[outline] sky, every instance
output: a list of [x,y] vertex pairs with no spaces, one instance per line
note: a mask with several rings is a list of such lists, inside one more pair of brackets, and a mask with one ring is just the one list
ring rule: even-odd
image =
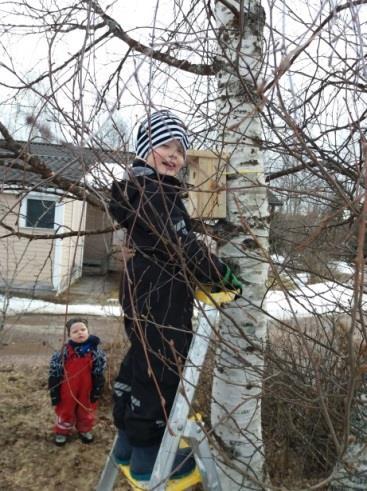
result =
[[[94,122],[89,120],[89,111],[102,94],[98,94],[103,82],[107,81],[112,68],[117,66],[126,51],[126,45],[118,39],[107,43],[101,48],[100,55],[92,57],[86,61],[80,78],[86,81],[89,76],[97,84],[85,83],[80,91],[77,84],[66,83],[66,75],[54,83],[57,90],[57,107],[47,108],[40,96],[29,91],[16,93],[16,102],[22,105],[21,110],[11,97],[10,89],[0,88],[0,120],[5,122],[17,138],[28,139],[30,127],[24,124],[25,115],[30,113],[41,114],[51,129],[58,128],[55,121],[60,122],[62,130],[53,130],[60,141],[79,139],[78,143],[86,144],[110,123],[112,114],[115,110],[124,123],[131,151],[134,147],[134,136],[138,122],[144,113],[144,104],[151,100],[157,105],[168,105],[184,117],[193,93],[195,98],[197,114],[185,122],[194,130],[202,128],[207,114],[215,110],[214,102],[199,106],[207,97],[213,101],[215,97],[215,85],[205,83],[194,85],[195,77],[181,72],[171,71],[174,75],[170,80],[166,80],[166,70],[161,71],[146,58],[132,57],[128,60],[119,80],[121,98],[116,96],[116,91],[111,90],[101,114]],[[367,5],[356,7],[353,18],[346,12],[339,14],[330,24],[332,28],[328,42],[320,45],[317,37],[310,45],[309,56],[301,55],[295,65],[300,70],[300,74],[283,75],[281,79],[287,109],[298,104],[300,94],[309,80],[303,75],[313,73],[315,85],[320,78],[338,69],[337,51],[342,59],[348,54],[342,39],[346,26],[361,25],[361,30],[355,29],[349,33],[349,53],[354,55],[358,49],[367,49],[366,31]],[[273,40],[269,34],[265,33],[265,51],[268,67],[263,73],[267,81],[274,76],[274,63],[301,46],[310,38],[313,30],[335,5],[344,3],[336,0],[304,0],[272,2],[266,0],[262,2],[267,14],[267,24],[273,28]],[[24,35],[24,27],[5,28],[14,21],[14,3],[0,0],[0,17],[3,24],[0,46],[0,81],[15,85],[15,79],[3,64],[21,71],[23,81],[32,79],[47,69],[49,34]],[[172,20],[181,18],[173,0],[137,0],[133,2],[101,0],[100,4],[104,8],[111,5],[109,12],[131,36],[153,46],[166,48],[158,30],[171,25]],[[345,105],[346,93],[337,98],[333,97],[334,84],[324,90],[326,103],[318,122],[322,123],[322,127],[314,122],[305,125],[304,132],[315,139],[322,129],[338,121],[348,124],[351,115],[361,113],[366,102],[358,96],[354,101],[349,97],[348,112]],[[51,51],[53,62],[57,64],[70,55],[83,39],[83,33],[69,33],[59,41],[53,42]],[[62,110],[82,124],[83,118],[88,121],[88,135],[78,136],[66,118],[61,117]],[[312,55],[320,50],[325,71],[312,70]],[[327,149],[335,144],[333,133],[327,133],[322,143]],[[308,115],[301,109],[291,116],[302,125]],[[24,26],[39,21],[26,17],[22,18],[16,17],[16,22]],[[45,4],[69,5],[73,0],[46,0]],[[50,92],[46,80],[38,88],[40,93],[47,96]],[[281,161],[277,154],[267,157],[267,161]],[[79,103],[83,99],[85,115],[80,114]],[[192,3],[188,0],[182,0],[186,9]],[[157,84],[154,88],[148,83],[153,78]],[[331,56],[330,47],[339,47]],[[31,5],[36,5],[41,0],[33,0]],[[277,137],[272,134],[268,137],[277,141]],[[200,143],[197,139],[194,143],[197,149]],[[299,20],[305,21],[301,28]]]
[[[7,10],[8,14],[3,16],[3,25],[19,24],[18,28],[7,28],[1,37],[0,50],[0,76],[3,83],[16,87],[27,81],[31,80],[48,70],[49,45],[50,36],[41,33],[25,34],[30,29],[26,27],[35,23],[32,19],[15,15],[15,7],[9,9],[4,6],[9,2],[0,2],[0,14]],[[137,0],[133,2],[113,2],[110,12],[129,34],[138,38],[148,43],[151,38],[144,34],[152,29],[144,30],[137,26],[150,26],[154,23],[156,2],[149,0]],[[19,139],[27,136],[29,129],[22,124],[24,114],[32,111],[32,107],[37,106],[36,111],[42,111],[42,104],[38,95],[30,91],[16,93],[16,100],[21,105],[23,110],[15,125],[18,109],[12,98],[16,92],[10,88],[0,87],[1,118],[12,130],[17,129]],[[123,105],[129,107],[128,111],[124,111],[123,117],[129,127],[133,126],[143,111],[136,109],[136,102],[141,96],[131,72],[139,73],[140,85],[146,85],[148,73],[145,66],[140,66],[128,61],[126,65],[129,69],[130,74],[125,76],[123,82],[126,86],[124,91],[124,100]],[[98,59],[94,58],[86,65],[84,75],[87,70],[98,80],[106,79],[105,74],[113,64],[117,65],[126,49],[126,45],[117,40],[109,43],[101,49],[101,54]],[[81,32],[67,34],[62,38],[62,42],[55,42],[52,46],[51,55],[53,64],[60,64],[69,56],[74,53],[75,46],[80,46],[84,40]],[[58,89],[61,105],[70,106],[70,91],[62,87],[65,80],[61,79]],[[95,93],[89,96],[86,90],[83,95],[87,105],[95,101]],[[40,93],[47,94],[48,81],[44,81],[38,88]],[[101,118],[100,125],[109,121],[109,114]],[[20,75],[20,79],[10,72],[14,68]],[[160,12],[166,2],[158,1]],[[112,3],[102,1],[100,5],[107,5]],[[110,101],[110,108],[114,103]],[[165,15],[167,21],[167,16],[168,8]],[[157,20],[157,25],[162,24]]]
[[[129,128],[133,127],[144,111],[140,101],[152,100],[157,104],[169,104],[174,106],[176,110],[183,110],[192,93],[192,84],[195,77],[181,71],[176,74],[176,80],[165,81],[165,74],[153,69],[147,58],[141,64],[141,58],[127,61],[120,84],[123,94],[121,101],[113,100],[113,91],[108,101],[110,110],[123,107],[123,116]],[[149,45],[160,48],[164,42],[160,36],[160,28],[168,27],[175,18],[176,24],[182,17],[173,0],[137,0],[133,2],[118,1],[112,2],[103,0],[99,3],[104,8],[110,5],[109,14],[133,37]],[[13,15],[14,7],[2,21],[6,24],[17,23],[23,26],[9,29],[2,36],[3,53],[1,58],[21,72],[23,80],[30,80],[47,69],[49,52],[48,47],[49,35],[42,34],[24,35],[25,31],[24,25],[34,24],[34,20],[26,17],[20,18]],[[281,9],[276,5],[271,16],[268,3],[264,0],[263,4],[267,14],[268,23],[274,25],[279,31],[286,30],[286,40],[283,49],[287,51],[294,49],[294,42],[300,43],[309,33],[298,30],[290,12],[290,6],[296,14],[313,17],[318,15],[317,1],[315,7],[305,11],[303,2],[298,3],[304,7],[297,8],[297,1],[288,7],[286,2],[280,3]],[[98,58],[92,57],[85,66],[84,79],[90,73],[99,84],[106,79],[111,67],[116,66],[126,50],[125,44],[118,40],[106,44],[101,50],[101,54]],[[79,32],[65,35],[61,41],[55,41],[52,45],[51,54],[53,63],[59,63],[72,53],[76,45],[80,45],[83,40],[83,34]],[[60,105],[70,108],[70,91],[63,86],[65,77],[53,86],[58,89]],[[33,106],[37,103],[37,110],[42,111],[38,96],[29,92],[25,96],[17,95],[18,102],[25,106]],[[90,87],[82,95],[74,92],[74,99],[83,96],[86,106],[94,103],[96,90]],[[20,85],[18,81],[0,64],[0,76],[2,81],[8,81],[14,85]],[[12,125],[17,108],[12,104],[12,111],[8,113],[8,124]],[[205,85],[196,95],[198,102],[207,96]],[[152,76],[157,82],[157,89],[152,89],[148,82]],[[47,85],[46,81],[38,87],[41,92],[47,93]],[[5,90],[1,89],[0,94],[3,105],[6,100]],[[18,131],[28,131],[18,121],[17,126]],[[100,120],[100,124],[109,120],[109,114]],[[195,54],[189,53],[190,61],[195,61]],[[9,2],[0,2],[0,14],[4,9],[1,5]],[[186,8],[192,3],[183,1]],[[274,62],[270,57],[269,62]]]
[[[124,129],[130,150],[134,151],[137,126],[145,112],[144,103],[151,101],[155,104],[172,108],[200,138],[192,139],[193,148],[210,148],[213,142],[208,136],[216,136],[216,126],[209,127],[207,115],[215,114],[216,83],[201,79],[199,85],[195,76],[172,70],[173,77],[166,78],[167,69],[162,70],[147,58],[143,60],[141,56],[129,58],[119,78],[119,91],[113,89],[105,96],[101,111],[94,121],[89,120],[97,101],[102,98],[101,88],[126,52],[127,47],[122,41],[115,39],[103,45],[97,54],[86,58],[79,78],[83,81],[81,90],[70,73],[54,80],[52,88],[57,90],[55,106],[44,102],[50,92],[48,79],[37,87],[38,94],[29,90],[16,92],[0,86],[0,118],[17,139],[28,140],[32,127],[25,124],[25,117],[32,114],[44,121],[55,136],[55,142],[61,143],[65,141],[84,146],[115,146],[104,135],[111,125],[111,119],[115,118],[117,127]],[[359,44],[367,48],[366,30],[349,32],[347,52],[343,40],[343,29],[366,21],[367,5],[356,7],[353,19],[347,11],[333,18],[328,42],[320,43],[317,36],[308,49],[308,56],[302,54],[294,65],[300,73],[284,74],[280,80],[285,109],[306,135],[314,139],[321,137],[317,142],[322,148],[335,150],[337,156],[353,164],[359,159],[359,132],[354,133],[354,140],[340,150],[338,143],[349,136],[351,119],[362,113],[367,103],[366,91],[360,91],[355,97],[345,91],[335,98],[337,79],[324,89],[322,98],[315,99],[317,118],[309,117],[315,107],[311,103],[306,111],[303,106],[292,112],[292,108],[298,106],[303,95],[316,90],[320,79],[328,80],[329,73],[344,69],[343,62],[338,66],[338,55],[343,59],[348,53],[355,55]],[[264,39],[266,66],[264,76],[267,81],[274,77],[274,65],[309,40],[315,27],[341,0],[263,0],[267,25],[273,28],[271,35],[266,31]],[[13,16],[18,3],[0,0],[0,22],[3,32],[0,37],[0,82],[20,85],[4,66],[13,67],[20,73],[23,81],[30,80],[47,71],[50,39],[50,33],[25,34],[25,27],[37,23],[38,19]],[[172,0],[136,0],[129,2],[122,0],[99,0],[102,8],[112,7],[107,11],[132,37],[154,47],[167,49],[161,36],[161,30],[183,18]],[[285,121],[276,93],[268,92],[269,102],[275,101],[275,110],[270,113],[279,134],[265,125],[264,139],[276,145],[275,152],[267,151],[264,158],[267,174],[285,165],[279,150],[285,135],[292,137],[293,131]],[[82,44],[84,34],[80,31],[67,33],[50,44],[53,64],[60,64]],[[74,0],[42,0],[44,5],[75,5]],[[322,67],[317,71],[312,64],[312,57],[318,49],[322,57]],[[346,124],[337,136],[333,130],[320,136],[323,130],[331,128],[337,124]],[[185,116],[192,97],[196,103],[191,105],[195,115]],[[298,179],[309,179],[309,173],[296,175],[290,186]],[[121,171],[120,166],[112,166],[116,179]],[[181,0],[186,11],[192,0]],[[305,87],[310,82],[309,74],[313,79],[308,91]],[[38,5],[41,0],[32,0],[31,5]],[[20,27],[7,28],[14,22]],[[286,165],[294,165],[290,158]],[[76,127],[85,129],[76,132]],[[199,7],[206,2],[200,0]],[[305,22],[301,28],[299,20]],[[330,47],[337,48],[333,53]]]

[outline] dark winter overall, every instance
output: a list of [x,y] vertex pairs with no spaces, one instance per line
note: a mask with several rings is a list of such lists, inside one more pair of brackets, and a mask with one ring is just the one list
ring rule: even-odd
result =
[[224,265],[197,240],[192,228],[189,217],[180,196],[180,182],[173,177],[160,174],[140,160],[135,160],[125,180],[113,184],[110,211],[119,224],[127,229],[129,246],[134,249],[134,257],[129,260],[122,279],[121,296],[126,331],[131,342],[131,348],[122,363],[114,387],[114,419],[117,427],[125,430],[131,444],[137,447],[150,446],[160,442],[178,385],[180,371],[184,364],[192,336],[191,320],[193,309],[193,291],[197,282],[208,283],[219,282],[224,273]]

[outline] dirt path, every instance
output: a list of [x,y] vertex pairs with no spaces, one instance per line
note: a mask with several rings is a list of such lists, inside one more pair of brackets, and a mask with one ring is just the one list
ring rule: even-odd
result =
[[[60,349],[64,341],[64,317],[60,315],[39,315],[27,314],[7,318],[7,322],[0,336],[0,366],[28,366],[35,367],[48,365],[49,360],[53,351]],[[93,316],[83,315],[88,319],[90,332],[100,337],[104,348],[109,349],[115,348],[116,350],[126,343],[123,333],[121,318],[104,318]],[[118,357],[119,353],[113,353]]]

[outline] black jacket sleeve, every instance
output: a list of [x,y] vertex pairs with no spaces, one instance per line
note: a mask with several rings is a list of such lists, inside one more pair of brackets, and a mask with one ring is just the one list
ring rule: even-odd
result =
[[210,253],[204,244],[198,241],[192,228],[190,218],[178,193],[170,191],[160,182],[140,176],[134,183],[114,183],[112,190],[112,198],[110,206],[110,210],[115,219],[123,226],[127,226],[130,230],[135,227],[140,229],[140,236],[146,236],[148,242],[169,260],[179,264],[192,280],[202,283],[218,283],[225,274],[225,266],[215,255]]
[[48,381],[48,387],[51,399],[51,402],[53,406],[57,405],[60,401],[60,383],[61,381],[59,377],[51,376],[49,376]]
[[93,352],[92,380],[92,388],[90,398],[91,402],[96,402],[100,397],[102,393],[104,386],[105,382],[104,371],[106,367],[106,355],[104,351],[98,346]]
[[48,385],[49,393],[50,391],[51,402],[53,406],[57,405],[60,401],[60,385],[62,381],[63,377],[63,360],[61,352],[54,352],[51,357],[49,369]]
[[102,393],[105,382],[105,378],[103,374],[99,374],[97,375],[93,375],[92,380],[92,389],[90,397],[91,402],[96,402],[100,397]]
[[109,205],[109,210],[113,218],[122,226],[127,226],[128,219],[131,215],[133,211],[132,207],[129,204],[127,194],[126,196],[128,185],[127,181],[113,181],[111,192],[111,199]]
[[225,265],[218,259],[216,255],[210,252],[203,242],[199,241],[195,233],[192,228],[191,221],[182,203],[178,203],[172,210],[170,216],[171,226],[173,230],[172,239],[174,245],[178,245],[177,253],[182,264],[187,272],[191,273],[198,282],[203,283],[218,283],[225,274]]

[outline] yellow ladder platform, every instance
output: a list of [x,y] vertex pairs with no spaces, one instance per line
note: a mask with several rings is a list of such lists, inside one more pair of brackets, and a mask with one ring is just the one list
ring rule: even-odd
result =
[[[169,480],[165,491],[184,491],[202,482],[200,473],[196,465],[193,472],[186,476],[182,478],[174,480]],[[120,470],[127,480],[134,491],[147,490],[149,485],[149,481],[144,482],[135,480],[131,475],[130,471],[130,467],[127,465],[119,465]]]

